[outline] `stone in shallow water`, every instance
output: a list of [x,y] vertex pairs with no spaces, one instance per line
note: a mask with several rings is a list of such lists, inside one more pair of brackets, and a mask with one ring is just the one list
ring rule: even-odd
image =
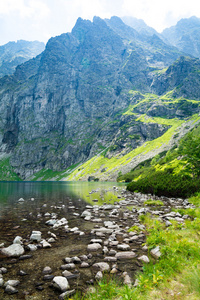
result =
[[22,239],[22,237],[18,236],[16,236],[13,242],[13,244],[18,244],[22,245],[23,244]]
[[2,254],[3,254],[9,257],[17,257],[24,254],[24,249],[22,245],[18,244],[12,244],[12,245],[6,248],[3,248],[0,250]]
[[61,294],[59,297],[60,300],[64,300],[67,299],[67,298],[75,293],[75,292],[74,288],[73,290],[67,291]]
[[0,278],[0,286],[1,288],[4,284],[4,282],[3,278]]
[[121,244],[117,245],[117,247],[118,250],[126,251],[130,249],[130,246],[127,244]]
[[12,295],[10,294],[15,294],[19,292],[17,291],[19,290],[15,289],[15,287],[8,285],[7,285],[5,289],[5,291],[6,293]]
[[92,243],[94,244],[90,244],[87,246],[87,250],[90,251],[97,251],[103,248],[102,247],[99,243]]
[[63,270],[70,270],[71,268],[71,270],[76,268],[76,267],[74,263],[68,263],[70,264],[61,265],[61,267],[59,267]]
[[18,285],[19,285],[20,281],[18,280],[7,280],[9,281],[5,282],[5,286],[9,285],[14,287]]
[[32,233],[30,237],[30,240],[37,241],[37,242],[41,241],[41,232],[39,231],[32,231]]
[[66,270],[62,272],[62,275],[67,278],[73,276],[73,273],[70,272]]
[[42,240],[40,243],[42,244],[43,248],[51,248],[52,247],[51,244],[49,244],[46,240]]
[[61,276],[57,276],[53,278],[53,286],[57,289],[58,289],[63,292],[66,292],[70,287],[68,281],[65,277]]
[[104,262],[101,262],[93,264],[93,268],[101,271],[102,272],[111,270],[110,269],[110,267],[108,263]]
[[108,256],[104,258],[104,261],[111,262],[116,262],[117,260],[117,258],[112,256],[108,257],[110,256]]
[[37,250],[37,246],[32,244],[28,244],[30,245],[27,245],[27,248],[31,251],[36,251]]
[[136,254],[134,252],[130,251],[125,251],[123,252],[118,252],[115,256],[116,258],[120,260],[123,259],[132,259],[136,257]]
[[82,262],[80,266],[82,268],[87,268],[91,266],[86,262]]
[[48,266],[47,266],[43,269],[42,273],[43,271],[43,274],[51,274],[52,273],[52,269]]

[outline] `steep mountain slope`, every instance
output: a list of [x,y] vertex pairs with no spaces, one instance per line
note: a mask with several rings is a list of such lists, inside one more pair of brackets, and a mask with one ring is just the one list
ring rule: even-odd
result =
[[151,27],[146,24],[142,19],[138,19],[134,17],[126,16],[121,18],[123,22],[134,29],[138,32],[143,35],[151,35],[149,36],[155,35],[153,34],[159,35],[157,31]]
[[[156,36],[146,37],[136,32],[122,22],[119,18],[115,17],[105,21],[97,17],[91,22],[86,20],[78,19],[71,33],[64,34],[49,40],[43,53],[35,58],[17,67],[15,74],[0,79],[0,157],[2,161],[7,163],[6,168],[9,180],[9,166],[11,175],[14,170],[21,179],[37,179],[55,177],[59,179],[66,177],[66,172],[71,172],[73,168],[96,156],[109,162],[114,159],[115,164],[120,162],[119,157],[123,162],[124,172],[132,166],[125,167],[130,160],[132,151],[140,152],[137,147],[145,147],[145,142],[160,138],[162,144],[162,137],[166,138],[169,146],[173,144],[170,140],[178,126],[185,122],[184,118],[192,117],[193,113],[198,113],[198,101],[175,100],[167,96],[163,98],[149,93],[153,91],[160,95],[171,89],[170,77],[177,76],[175,67],[171,72],[159,68],[167,67],[175,61],[182,53],[175,48],[167,45]],[[102,173],[104,179],[116,179],[119,168],[117,168],[114,175],[104,173],[106,166],[103,161]],[[159,89],[155,84],[156,80],[169,82],[164,90],[161,83]],[[193,126],[194,121],[190,121],[182,130],[183,134],[187,131],[187,127]],[[198,82],[198,61],[195,74]],[[164,121],[169,112],[171,120]],[[188,57],[188,66],[194,64]],[[90,170],[82,179],[88,179]],[[148,144],[153,153],[154,146]],[[162,120],[154,118],[160,116]],[[174,121],[178,117],[180,122]],[[190,109],[183,110],[185,106]],[[180,65],[180,60],[175,64]]]
[[21,64],[38,55],[43,51],[45,47],[44,43],[36,41],[32,42],[21,40],[20,40],[16,42],[10,42],[2,46],[0,46],[0,77],[7,75],[13,74],[17,65]]
[[186,19],[181,19],[176,25],[166,29],[162,32],[162,36],[168,40],[172,45],[176,46],[179,50],[198,58],[200,57],[200,19],[194,16],[193,17]]

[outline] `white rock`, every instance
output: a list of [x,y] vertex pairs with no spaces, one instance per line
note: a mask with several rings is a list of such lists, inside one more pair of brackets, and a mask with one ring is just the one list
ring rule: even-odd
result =
[[57,241],[52,237],[47,240],[48,242],[49,243],[53,243]]
[[103,240],[102,242],[102,239],[93,239],[89,242],[93,243],[97,243],[102,244]]
[[24,254],[25,251],[24,250],[23,246],[18,244],[12,244],[12,245],[6,248],[3,248],[0,250],[2,254],[3,254],[9,257],[17,257]]
[[91,217],[91,212],[87,210],[83,211],[83,213],[81,215],[81,217],[85,218],[86,217]]
[[92,243],[94,244],[90,244],[87,246],[87,250],[90,252],[91,251],[97,251],[103,248],[102,247],[99,243]]
[[4,282],[3,278],[0,278],[0,286],[1,288],[4,284]]
[[41,232],[39,231],[32,231],[32,233],[30,237],[30,240],[37,241],[37,242],[41,241]]
[[23,202],[26,201],[22,198],[21,198],[17,201],[19,202]]
[[37,250],[37,246],[32,244],[28,244],[27,247],[30,251],[36,251]]
[[74,232],[79,230],[79,228],[77,227],[75,227],[69,230],[72,232]]
[[157,247],[151,250],[150,253],[154,258],[159,259],[159,258],[161,255],[160,249],[158,245]]
[[20,281],[18,280],[7,280],[9,281],[5,282],[5,286],[9,285],[13,287],[17,286],[18,284],[19,286]]
[[51,244],[49,244],[46,240],[42,240],[40,243],[42,244],[43,248],[51,248],[52,247]]
[[121,275],[124,277],[124,284],[128,285],[132,285],[132,281],[130,277],[127,272],[125,272]]
[[68,281],[65,277],[61,276],[57,276],[53,278],[53,286],[63,292],[67,291],[70,287]]
[[97,280],[101,280],[103,277],[103,273],[100,271],[99,270],[95,276],[96,281]]
[[18,236],[16,236],[13,242],[13,244],[18,244],[22,245],[23,244],[22,239],[22,237]]
[[146,263],[149,263],[149,258],[145,255],[143,255],[139,257],[138,260],[140,260]]

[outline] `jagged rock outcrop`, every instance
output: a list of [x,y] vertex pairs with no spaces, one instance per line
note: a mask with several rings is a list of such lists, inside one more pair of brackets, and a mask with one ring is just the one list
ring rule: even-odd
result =
[[0,46],[0,77],[2,77],[6,75],[9,75],[14,73],[17,66],[40,54],[44,49],[45,48],[45,44],[37,41],[31,42],[23,40],[19,40],[16,42],[10,42],[4,45]]
[[162,32],[162,36],[166,39],[167,39],[170,44],[177,47],[179,50],[184,52],[195,57],[200,57],[200,19],[194,16],[189,18],[181,19],[176,25],[166,29]]

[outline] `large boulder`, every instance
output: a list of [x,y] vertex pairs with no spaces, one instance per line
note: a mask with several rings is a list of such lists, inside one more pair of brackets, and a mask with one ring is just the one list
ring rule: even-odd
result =
[[12,244],[11,246],[4,248],[3,248],[0,250],[3,255],[10,257],[17,257],[23,255],[25,251],[23,246],[19,244]]

